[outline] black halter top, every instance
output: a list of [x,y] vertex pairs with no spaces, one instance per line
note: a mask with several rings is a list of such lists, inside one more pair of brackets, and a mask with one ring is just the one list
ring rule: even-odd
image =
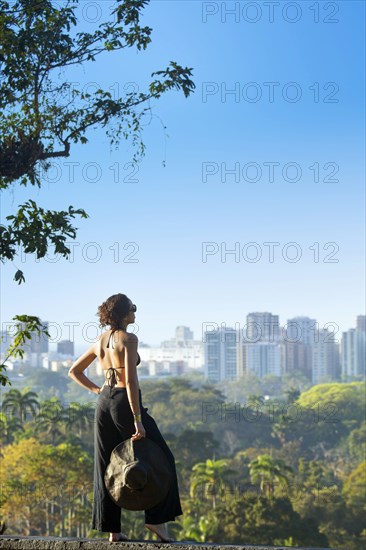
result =
[[[121,367],[117,368],[113,367],[111,367],[107,369],[106,374],[106,378],[108,386],[112,389],[116,384],[117,383],[115,371],[119,369],[125,368],[126,367]],[[106,347],[109,348],[110,340],[111,337],[115,331],[113,329],[108,339],[108,342]],[[138,353],[137,354],[137,361],[136,365],[140,365],[141,359]],[[112,349],[114,349],[113,342],[113,338],[112,341]]]

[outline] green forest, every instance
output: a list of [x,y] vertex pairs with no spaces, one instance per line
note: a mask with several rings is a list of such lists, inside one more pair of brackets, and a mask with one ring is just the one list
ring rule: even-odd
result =
[[[140,382],[143,403],[155,420],[175,456],[182,506],[184,514],[169,524],[170,533],[176,540],[236,544],[259,544],[339,548],[358,550],[366,545],[365,400],[365,384],[361,382],[320,384],[300,391],[293,389],[285,391],[275,376],[214,385],[197,376],[152,380],[144,379]],[[93,492],[93,427],[97,397],[71,382],[65,373],[54,373],[40,368],[12,381],[10,389],[3,391],[0,422],[2,446],[1,491],[1,521],[6,524],[6,534],[51,536],[108,537],[106,533],[97,532],[90,529]],[[154,535],[146,534],[143,513],[122,510],[122,529],[130,538],[143,539]],[[271,388],[276,396],[265,395]]]

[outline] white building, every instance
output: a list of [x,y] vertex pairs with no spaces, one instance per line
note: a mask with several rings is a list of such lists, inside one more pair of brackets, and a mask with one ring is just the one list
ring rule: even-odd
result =
[[342,333],[341,348],[341,362],[342,380],[346,381],[355,377],[357,378],[365,376],[366,348],[366,336],[364,331],[352,328],[347,331]]
[[278,342],[280,339],[280,335],[279,316],[268,312],[252,312],[247,315],[247,321],[245,329],[244,339],[251,343],[262,341],[265,342]]
[[[187,372],[191,369],[203,370],[204,362],[204,347],[202,341],[193,340],[193,333],[188,327],[182,326],[176,327],[175,337],[169,340],[163,341],[159,347],[154,347],[140,344],[138,350],[141,360],[139,367],[143,367],[148,370],[150,376],[167,375],[171,375],[178,376]],[[103,375],[103,369],[97,360],[89,368],[95,369],[96,375]]]
[[269,342],[264,342],[248,343],[242,342],[238,348],[238,367],[239,377],[250,371],[260,378],[270,374],[276,376],[281,376],[283,367],[283,346],[281,343]]
[[139,353],[141,358],[141,362],[147,362],[151,361],[162,362],[172,362],[183,361],[189,369],[202,369],[204,364],[203,343],[200,341],[192,341],[191,345],[189,345],[178,347],[174,345],[169,346],[165,344],[160,347],[149,347],[139,348]]
[[143,365],[148,367],[149,376],[160,376],[164,375],[179,376],[185,374],[187,371],[187,367],[185,362],[181,361],[163,361],[161,362],[152,360]]
[[[203,369],[204,363],[204,346],[202,341],[193,339],[193,333],[188,327],[180,326],[176,328],[175,337],[169,340],[163,341],[159,347],[139,347],[139,352],[141,359],[141,366],[149,366],[155,363],[170,363],[173,370],[177,368],[177,365],[184,365],[184,370],[193,369]],[[171,369],[166,366],[165,369]]]
[[238,375],[237,362],[237,345],[239,341],[239,332],[232,328],[221,328],[214,331],[205,331],[204,336],[205,378],[213,382],[217,382],[228,379],[233,380],[237,379]]

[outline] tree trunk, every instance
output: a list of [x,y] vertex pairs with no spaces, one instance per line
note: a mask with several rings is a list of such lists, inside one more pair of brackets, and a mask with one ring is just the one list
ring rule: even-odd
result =
[[45,536],[50,536],[50,531],[49,514],[49,505],[47,501],[46,500],[45,509],[45,532],[46,530]]

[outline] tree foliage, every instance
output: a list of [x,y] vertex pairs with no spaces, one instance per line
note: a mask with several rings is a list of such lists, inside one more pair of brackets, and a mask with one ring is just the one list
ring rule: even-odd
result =
[[343,491],[347,505],[351,508],[354,515],[357,519],[356,523],[360,533],[365,527],[361,519],[364,518],[366,513],[366,460],[365,460],[359,464],[356,469],[352,471],[346,479],[344,483]]
[[[0,53],[1,70],[0,105],[2,113],[0,124],[2,137],[0,161],[1,186],[6,187],[15,180],[21,179],[21,183],[41,184],[36,169],[37,162],[47,163],[49,159],[69,155],[72,143],[87,143],[87,130],[97,126],[105,127],[112,143],[117,144],[121,136],[132,139],[134,144],[140,147],[139,152],[144,153],[141,138],[141,120],[149,109],[148,102],[153,98],[157,98],[170,89],[182,90],[187,98],[194,88],[190,68],[184,68],[172,60],[167,68],[151,73],[153,78],[146,92],[130,92],[123,98],[114,99],[109,91],[99,89],[90,94],[73,88],[72,83],[65,78],[60,80],[60,71],[74,65],[80,65],[93,61],[103,53],[134,47],[144,51],[151,41],[151,28],[140,24],[141,13],[149,0],[117,0],[110,21],[103,22],[95,32],[77,32],[77,14],[78,0],[68,0],[61,8],[48,0],[19,0],[13,3],[1,1],[0,31],[2,38]],[[112,122],[116,125],[111,128],[107,125]]]
[[[288,443],[272,449],[269,432],[259,440],[266,443],[266,448],[261,448],[253,437],[251,442],[236,431],[241,450],[232,455],[224,443],[226,432],[233,428],[222,422],[217,433],[221,434],[220,446],[213,436],[217,416],[203,429],[194,415],[200,416],[199,404],[214,396],[219,404],[220,390],[209,385],[194,388],[186,379],[173,379],[165,382],[144,382],[143,403],[150,408],[176,459],[179,486],[184,514],[173,527],[171,535],[178,540],[186,539],[201,542],[242,544],[243,540],[253,544],[292,545],[343,548],[359,550],[364,542],[363,517],[365,513],[365,462],[350,464],[345,474],[336,467],[341,449],[347,449],[350,437],[337,441],[327,454],[316,460],[289,455]],[[0,414],[0,428],[7,470],[2,469],[4,491],[2,496],[9,534],[44,534],[86,537],[103,535],[89,531],[92,478],[90,458],[93,453],[94,402],[80,404],[61,401],[54,397],[42,402],[25,388],[21,393],[10,390],[4,394],[3,410]],[[130,537],[140,539],[145,537],[143,516],[131,512],[123,515],[123,522]],[[180,391],[193,402],[189,418],[190,428],[185,427],[186,408],[182,408],[178,398]],[[291,429],[298,433],[295,422],[288,424],[286,435],[291,439]],[[176,433],[167,433],[166,425],[181,427]],[[250,424],[253,433],[262,430],[262,424]],[[354,442],[355,446],[363,434],[359,433]],[[309,456],[315,449],[309,449]]]
[[260,488],[262,492],[267,484],[269,497],[272,498],[274,491],[274,483],[277,482],[288,484],[289,480],[289,474],[292,474],[293,470],[281,459],[275,459],[268,455],[264,454],[259,456],[249,464],[249,471],[252,482],[255,483],[260,482]]
[[[77,215],[83,218],[89,217],[83,209],[76,210],[71,206],[65,211],[56,211],[46,210],[38,206],[33,200],[29,200],[24,204],[19,206],[18,212],[14,215],[7,216],[6,219],[13,222],[7,226],[0,226],[0,236],[1,240],[0,249],[0,257],[4,260],[13,260],[18,254],[18,246],[23,246],[23,253],[36,253],[37,258],[43,258],[47,253],[48,248],[53,245],[55,253],[58,253],[67,258],[70,252],[70,248],[66,244],[66,237],[75,238],[76,234],[76,230],[69,221]],[[14,280],[20,284],[26,281],[22,270],[18,269],[14,276]]]
[[93,461],[89,454],[83,451],[79,447],[64,443],[57,446],[45,445],[32,437],[15,444],[8,445],[3,451],[1,475],[2,492],[0,502],[3,512],[12,533],[28,535],[35,532],[42,535],[42,525],[47,525],[47,531],[52,531],[62,536],[68,532],[76,518],[77,514],[83,515],[83,509],[88,508],[89,516],[91,512],[90,500],[88,496],[92,488],[90,483],[92,474]]
[[356,412],[360,418],[363,418],[365,390],[365,382],[333,383],[319,384],[314,386],[301,394],[297,401],[300,406],[314,409],[321,403],[324,415],[333,416],[342,421],[346,421],[348,417],[354,417]]
[[[120,98],[114,98],[110,92],[101,88],[92,93],[75,89],[67,74],[68,67],[90,64],[103,54],[133,47],[144,51],[151,41],[151,28],[140,24],[140,17],[149,0],[117,0],[109,20],[104,22],[93,32],[78,32],[78,0],[68,0],[59,6],[48,0],[19,0],[12,2],[0,0],[0,133],[0,189],[5,189],[15,182],[41,186],[40,168],[47,172],[52,158],[69,157],[73,144],[87,144],[89,129],[103,127],[112,145],[117,147],[122,138],[131,140],[135,148],[134,161],[143,157],[145,148],[142,138],[142,121],[145,115],[151,112],[151,99],[158,99],[166,92],[173,89],[182,91],[186,98],[196,87],[191,79],[192,69],[171,61],[166,68],[153,72],[146,91],[133,91]],[[55,245],[55,251],[67,258],[71,251],[65,243],[66,237],[74,238],[77,232],[70,222],[76,216],[87,218],[85,210],[69,206],[67,211],[46,211],[31,200],[20,206],[17,214],[6,217],[12,224],[0,227],[2,244],[0,251],[0,261],[12,260],[17,253],[15,247],[20,245],[26,252],[35,252],[38,259],[44,257],[49,246]],[[14,279],[19,283],[24,282],[24,273],[18,269]]]
[[191,488],[190,490],[192,498],[195,494],[197,488],[203,488],[203,496],[209,494],[212,498],[212,505],[214,509],[216,506],[216,498],[218,493],[223,487],[228,477],[234,473],[234,471],[226,467],[229,465],[225,459],[215,460],[207,459],[206,461],[195,464],[192,469],[191,482]]
[[21,392],[16,389],[11,389],[6,395],[2,405],[2,410],[7,415],[14,416],[18,418],[21,422],[25,422],[29,416],[32,418],[36,415],[39,408],[39,403],[36,392],[30,391],[25,391]]
[[16,321],[15,326],[15,331],[11,345],[7,349],[6,357],[0,365],[0,384],[4,386],[8,384],[11,385],[9,378],[4,373],[6,370],[6,362],[10,357],[15,358],[19,357],[23,359],[24,353],[23,347],[27,340],[31,340],[32,334],[36,334],[39,336],[43,334],[48,337],[50,336],[47,330],[38,317],[26,315],[17,315],[11,320]]
[[232,544],[240,544],[244,541],[250,544],[258,543],[268,545],[276,544],[276,540],[292,537],[296,546],[328,547],[328,541],[326,536],[320,532],[315,518],[308,520],[303,520],[299,514],[293,510],[292,504],[288,498],[282,498],[270,499],[253,495],[244,494],[226,501],[219,505],[216,509],[220,519],[214,538],[215,543],[223,541]]

